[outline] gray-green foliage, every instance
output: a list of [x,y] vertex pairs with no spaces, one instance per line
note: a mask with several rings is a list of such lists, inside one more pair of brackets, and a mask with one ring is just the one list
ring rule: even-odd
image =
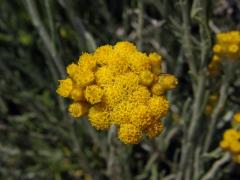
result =
[[[214,161],[222,157],[220,162],[230,158],[217,148],[221,136],[223,124],[216,130],[221,133],[216,135],[210,147],[204,143],[207,126],[203,121],[209,121],[213,119],[204,116],[203,112],[209,92],[218,91],[218,86],[212,86],[207,80],[206,68],[210,58],[212,42],[215,32],[234,29],[238,26],[240,5],[237,0],[228,1],[188,0],[124,0],[120,1],[94,0],[0,0],[0,179],[115,179],[199,179],[208,173],[209,177],[217,172],[208,172]],[[165,60],[163,66],[164,71],[175,74],[179,79],[179,88],[167,95],[172,103],[171,111],[165,120],[166,129],[161,136],[154,140],[145,140],[141,144],[132,146],[121,144],[116,137],[116,132],[114,128],[107,132],[97,132],[88,124],[87,119],[74,120],[69,117],[66,110],[68,102],[56,95],[57,80],[65,77],[64,69],[66,65],[76,60],[81,53],[86,51],[91,52],[99,45],[108,43],[112,44],[121,40],[128,40],[136,43],[139,48],[147,52],[154,51],[161,53]],[[228,88],[224,90],[223,104],[227,104],[225,112],[216,109],[217,117],[223,114],[232,113],[239,108],[239,96],[236,92],[239,88],[239,71],[234,78],[234,82],[227,84]],[[231,173],[234,179],[234,165],[229,163],[226,167],[217,173],[214,179],[229,178]],[[231,97],[235,101],[227,101],[225,95],[231,90]],[[221,120],[226,127],[226,123],[221,116]],[[212,127],[217,128],[216,121]],[[221,84],[220,79],[216,84]]]

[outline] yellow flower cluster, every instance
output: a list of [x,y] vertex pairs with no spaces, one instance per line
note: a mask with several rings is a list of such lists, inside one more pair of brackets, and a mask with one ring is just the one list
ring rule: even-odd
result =
[[220,147],[225,150],[231,152],[233,159],[235,162],[240,163],[240,132],[232,128],[233,129],[229,129],[224,132],[223,140],[220,143]]
[[166,91],[175,88],[178,82],[174,75],[162,74],[161,67],[161,56],[156,53],[147,54],[139,52],[132,43],[124,41],[118,43],[114,46],[106,45],[100,47],[92,54],[85,53],[81,55],[77,63],[73,63],[67,67],[68,77],[64,80],[60,80],[60,84],[57,90],[58,94],[66,98],[71,98],[73,102],[69,107],[70,114],[74,117],[80,117],[87,115],[90,122],[97,130],[106,130],[112,125],[119,127],[118,134],[119,139],[126,144],[134,144],[139,143],[145,133],[150,138],[154,138],[160,134],[163,128],[161,118],[165,116],[169,108],[169,103],[164,95]]
[[232,122],[232,126],[237,129],[240,129],[240,112],[239,112],[235,113],[235,115],[233,117]]
[[218,74],[219,74],[219,72],[220,60],[224,59],[229,60],[235,60],[239,58],[240,56],[240,32],[238,31],[229,31],[231,32],[219,33],[218,32],[216,39],[216,43],[213,47],[213,50],[214,54],[212,58],[211,62],[209,65],[209,70],[210,74],[214,76]]
[[233,128],[229,129],[227,129],[224,133],[223,139],[220,143],[220,147],[232,153],[233,160],[238,163],[240,163],[240,133],[239,129],[240,125],[240,112],[237,112],[233,117],[232,122]]
[[235,123],[239,123],[240,125],[240,112],[239,112],[235,113],[235,115],[233,116],[233,120]]

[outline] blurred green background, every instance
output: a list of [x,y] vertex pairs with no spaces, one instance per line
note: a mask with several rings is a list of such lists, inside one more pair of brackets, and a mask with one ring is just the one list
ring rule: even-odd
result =
[[[163,155],[160,145],[161,138],[151,141],[145,141],[139,145],[131,146],[122,145],[114,135],[114,132],[98,132],[89,125],[86,119],[76,121],[70,118],[66,111],[68,102],[59,97],[55,92],[59,79],[65,78],[65,66],[76,60],[83,51],[92,52],[97,46],[105,44],[114,44],[119,41],[126,40],[136,43],[139,48],[146,52],[155,51],[161,53],[165,60],[164,68],[170,73],[177,75],[181,84],[176,92],[183,92],[177,97],[170,93],[169,98],[176,105],[175,109],[181,105],[181,101],[186,99],[191,93],[191,88],[188,87],[189,80],[185,75],[188,68],[181,55],[182,37],[182,28],[181,12],[179,6],[180,1],[172,0],[122,0],[118,1],[110,0],[0,0],[0,179],[8,180],[15,179],[129,179],[157,179],[159,172],[166,175],[169,171],[169,167],[174,168],[173,153],[178,145],[177,137],[173,137],[170,150]],[[240,17],[240,1],[209,0],[209,9],[205,9],[208,15],[211,30],[211,34],[218,31],[227,30],[239,27]],[[198,34],[197,20],[192,22],[191,33]],[[178,114],[170,112],[168,118],[178,121]]]

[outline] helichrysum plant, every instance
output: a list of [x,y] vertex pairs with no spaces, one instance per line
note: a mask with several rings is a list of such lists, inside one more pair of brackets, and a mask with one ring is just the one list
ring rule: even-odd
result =
[[118,126],[118,136],[121,141],[126,144],[135,144],[140,142],[144,134],[150,138],[154,138],[160,134],[163,128],[163,124],[161,120],[167,114],[169,107],[169,103],[165,96],[166,91],[175,88],[177,84],[177,80],[175,76],[167,74],[163,74],[161,68],[161,56],[156,53],[145,54],[140,52],[131,42],[118,42],[115,46],[105,45],[98,48],[93,54],[83,53],[77,62],[69,65],[66,69],[68,76],[65,80],[60,80],[60,84],[57,90],[58,94],[63,97],[72,99],[72,104],[70,104],[68,110],[72,117],[77,118],[87,115],[90,122],[97,130],[106,130],[112,125]]
[[214,55],[213,56],[210,64],[209,65],[209,71],[211,75],[215,76],[219,74],[220,70],[220,60],[234,60],[239,59],[240,55],[240,32],[238,31],[232,31],[228,32],[218,33],[216,37],[216,42],[214,46],[213,47],[213,51]]
[[236,163],[240,163],[240,133],[239,129],[240,121],[240,112],[239,112],[235,114],[232,121],[233,127],[229,129],[228,129],[224,132],[223,139],[220,143],[220,147],[225,150],[231,153],[232,157],[232,158]]

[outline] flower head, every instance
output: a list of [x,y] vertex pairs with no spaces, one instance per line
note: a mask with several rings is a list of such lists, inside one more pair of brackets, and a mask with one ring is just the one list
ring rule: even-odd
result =
[[161,68],[161,56],[155,52],[148,55],[137,50],[135,45],[126,41],[117,43],[115,46],[105,45],[97,48],[95,52],[91,54],[87,53],[83,53],[80,57],[77,63],[70,64],[67,68],[68,79],[60,80],[60,84],[57,90],[58,94],[64,97],[72,98],[73,102],[68,109],[71,115],[76,118],[88,115],[89,122],[98,130],[106,130],[112,125],[118,126],[118,136],[121,141],[126,144],[134,144],[139,143],[145,133],[149,138],[153,138],[159,135],[164,127],[161,120],[167,114],[169,107],[169,103],[164,95],[166,91],[175,88],[178,82],[175,76],[167,74],[163,74]]
[[73,83],[71,79],[70,78],[66,78],[68,79],[58,81],[60,82],[59,88],[58,86],[57,92],[60,96],[64,97],[68,97],[69,96],[71,92],[73,87]]
[[163,124],[160,122],[156,122],[158,123],[155,123],[151,126],[148,128],[146,133],[149,138],[152,139],[156,137],[161,134],[161,133],[163,129]]
[[142,137],[142,133],[140,129],[135,126],[131,124],[123,124],[122,126],[121,124],[118,134],[119,139],[126,144],[136,144],[140,142],[138,141],[140,141]]
[[89,120],[93,127],[94,127],[98,130],[105,130],[109,128],[110,126],[110,119],[109,117],[110,115],[106,108],[103,104],[97,104],[90,108],[88,116],[89,118]]
[[88,110],[88,108],[87,104],[78,102],[76,102],[72,103],[69,107],[68,110],[70,113],[72,117],[77,118],[82,116],[86,114]]
[[85,92],[84,91],[85,99],[91,104],[95,104],[101,102],[103,94],[103,91],[99,86],[95,85],[89,85],[91,86],[87,86]]
[[221,60],[235,60],[240,58],[240,32],[238,31],[232,31],[228,32],[218,33],[216,36],[216,42],[212,49],[213,49],[213,53],[214,53],[209,65],[208,66],[209,71],[210,75],[215,76],[217,76],[220,72],[220,64]]
[[235,129],[231,128],[233,129],[228,129],[224,132],[223,139],[220,143],[220,147],[225,150],[230,152],[232,154],[233,160],[234,160],[238,163],[240,163],[240,132]]
[[233,121],[237,123],[240,123],[240,112],[239,112],[235,113],[235,115],[233,117]]

